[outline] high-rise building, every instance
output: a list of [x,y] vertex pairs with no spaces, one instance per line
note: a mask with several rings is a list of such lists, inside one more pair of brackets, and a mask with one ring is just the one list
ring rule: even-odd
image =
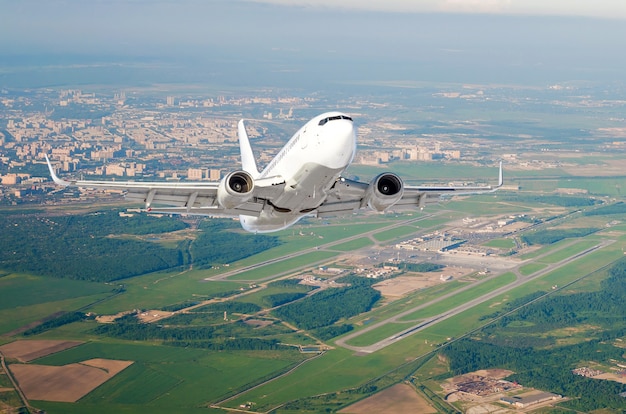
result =
[[218,169],[210,169],[209,172],[209,177],[208,177],[210,181],[219,181],[221,177],[221,171]]
[[202,180],[204,177],[203,170],[198,168],[190,168],[188,169],[187,178],[190,180],[197,180],[195,181]]

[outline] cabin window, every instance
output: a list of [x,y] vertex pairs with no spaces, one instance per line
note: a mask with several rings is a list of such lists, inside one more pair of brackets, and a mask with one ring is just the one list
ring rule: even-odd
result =
[[347,120],[352,121],[352,118],[348,116],[344,115],[337,115],[335,116],[327,117],[323,119],[320,120],[318,125],[321,126],[323,126],[324,125],[330,121],[343,119]]

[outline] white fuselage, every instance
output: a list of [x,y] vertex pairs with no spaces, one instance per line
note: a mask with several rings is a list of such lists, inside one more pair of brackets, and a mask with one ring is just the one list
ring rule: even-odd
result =
[[297,131],[277,155],[255,179],[279,176],[283,177],[286,183],[283,193],[266,206],[259,217],[239,216],[244,229],[253,232],[270,232],[286,228],[318,207],[326,198],[327,192],[351,162],[356,152],[356,133],[351,118],[341,112],[328,112],[314,118]]

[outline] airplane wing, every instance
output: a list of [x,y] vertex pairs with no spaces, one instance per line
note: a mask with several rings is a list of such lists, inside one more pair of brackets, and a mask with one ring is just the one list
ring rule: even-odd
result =
[[394,174],[388,174],[398,179],[397,193],[388,195],[380,194],[376,195],[372,188],[378,186],[377,179],[381,177],[385,179],[385,174],[380,175],[369,183],[365,183],[342,178],[333,186],[325,202],[316,211],[318,217],[334,216],[353,213],[355,211],[368,206],[378,211],[382,211],[388,208],[395,210],[423,209],[428,204],[437,203],[443,198],[458,195],[470,195],[490,193],[499,189],[503,184],[502,162],[500,162],[499,169],[498,184],[494,186],[404,186]]
[[143,203],[148,211],[168,213],[184,213],[200,215],[221,216],[235,216],[239,215],[258,216],[262,210],[267,200],[282,192],[286,181],[280,177],[271,177],[254,181],[253,187],[247,195],[246,201],[231,208],[225,207],[218,202],[218,194],[221,182],[146,182],[124,181],[102,181],[62,179],[57,176],[47,155],[46,159],[52,179],[58,185],[66,187],[98,188],[124,191],[126,200]]

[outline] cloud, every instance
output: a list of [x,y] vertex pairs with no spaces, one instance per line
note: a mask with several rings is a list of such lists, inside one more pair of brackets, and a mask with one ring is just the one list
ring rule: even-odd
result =
[[574,16],[617,19],[626,19],[626,2],[622,0],[512,0],[375,0],[343,0],[339,2],[335,0],[243,0],[259,3],[321,9],[319,8],[393,12],[426,13],[461,13],[484,14],[528,15],[543,16]]
[[439,7],[439,11],[451,12],[456,13],[460,12],[469,13],[504,13],[511,8],[511,0],[441,0]]

